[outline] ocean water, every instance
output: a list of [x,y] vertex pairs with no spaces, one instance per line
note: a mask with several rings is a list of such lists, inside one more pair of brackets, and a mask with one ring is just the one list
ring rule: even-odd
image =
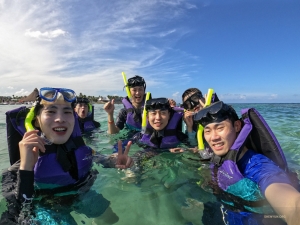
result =
[[[138,175],[133,173],[129,170],[119,170],[112,168],[104,168],[100,165],[95,164],[93,167],[99,171],[97,178],[91,189],[92,190],[102,194],[110,203],[111,210],[118,216],[119,220],[113,224],[122,225],[132,224],[141,225],[198,225],[202,224],[202,219],[204,204],[208,204],[216,201],[207,185],[209,178],[208,162],[199,161],[197,157],[191,153],[186,152],[182,154],[163,153],[145,162],[144,168]],[[264,118],[275,134],[284,151],[289,167],[300,175],[300,156],[299,152],[300,146],[300,118],[299,116],[300,104],[232,104],[238,113],[243,108],[256,108]],[[118,139],[123,139],[126,135],[125,131],[115,135],[107,135],[107,117],[102,105],[95,104],[95,119],[101,123],[101,129],[84,138],[86,142],[95,150],[104,154],[111,154],[113,146]],[[15,105],[0,105],[0,169],[3,170],[9,166],[9,159],[7,150],[5,112],[12,109],[20,107]],[[102,220],[101,217],[97,218],[89,218],[85,215],[72,210],[71,214],[78,224],[112,224],[111,222]],[[92,199],[88,198],[83,200],[88,206],[89,210],[97,210],[97,203]],[[0,213],[6,209],[6,203],[2,195],[0,198]],[[129,154],[131,155],[140,149],[137,145],[133,145]],[[116,105],[115,116],[116,116],[122,105]],[[59,224],[50,219],[46,224]],[[216,224],[212,218],[211,224]],[[215,215],[210,211],[212,217]],[[55,211],[55,204],[52,209]],[[60,212],[55,213],[59,216]],[[49,216],[51,219],[51,211]]]

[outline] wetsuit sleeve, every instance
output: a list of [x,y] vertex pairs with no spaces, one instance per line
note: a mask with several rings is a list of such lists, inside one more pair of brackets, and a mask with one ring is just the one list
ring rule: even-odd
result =
[[34,173],[33,171],[19,170],[18,174],[17,189],[17,199],[18,199],[22,202],[29,198],[33,198],[32,197],[34,193]]
[[258,184],[262,194],[264,195],[266,188],[270,185],[274,183],[284,183],[288,184],[292,186],[292,184],[287,174],[271,160],[265,156],[257,153],[249,149],[242,158],[238,162],[238,167],[242,175]]
[[196,133],[194,130],[191,132],[187,132],[188,140],[189,144],[192,146],[197,146],[198,142],[197,144]]
[[127,116],[127,112],[125,108],[124,108],[120,110],[116,120],[116,125],[121,131],[124,127],[126,122]]

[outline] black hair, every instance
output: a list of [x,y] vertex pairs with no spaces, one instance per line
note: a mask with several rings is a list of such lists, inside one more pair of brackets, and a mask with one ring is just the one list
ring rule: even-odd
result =
[[182,102],[184,102],[185,97],[189,95],[192,96],[193,94],[199,92],[202,96],[202,92],[197,88],[190,88],[186,90],[185,90],[182,95]]

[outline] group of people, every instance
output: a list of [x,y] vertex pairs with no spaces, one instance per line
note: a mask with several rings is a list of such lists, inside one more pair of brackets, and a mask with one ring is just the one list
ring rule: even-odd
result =
[[[198,88],[189,88],[182,95],[182,104],[179,108],[171,98],[146,98],[146,83],[143,77],[135,76],[127,80],[126,87],[129,91],[129,96],[122,98],[123,107],[114,121],[114,99],[103,106],[107,114],[108,134],[115,134],[125,128],[135,132],[125,143],[118,141],[115,155],[98,155],[97,160],[105,166],[124,169],[133,167],[136,157],[128,155],[132,144],[137,142],[150,157],[162,152],[181,153],[187,150],[199,155],[199,161],[204,154],[197,154],[206,151],[210,157],[211,179],[210,185],[221,206],[223,224],[298,224],[300,217],[300,203],[299,182],[296,174],[289,170],[282,150],[276,138],[262,116],[254,109],[246,109],[240,118],[233,108],[219,99],[217,95],[205,96]],[[61,88],[41,88],[34,106],[30,109],[23,107],[7,112],[8,144],[11,166],[2,174],[2,192],[8,203],[8,210],[1,215],[0,224],[38,224],[35,218],[39,212],[35,207],[35,197],[46,194],[52,196],[55,202],[61,201],[68,204],[68,210],[76,209],[81,199],[78,194],[91,195],[99,204],[99,208],[84,213],[89,217],[100,217],[105,221],[112,224],[119,219],[109,206],[109,202],[100,194],[89,190],[98,174],[92,167],[95,151],[86,145],[82,137],[82,132],[91,131],[101,125],[93,119],[94,110],[86,98],[78,98],[73,90]],[[198,144],[204,136],[205,149],[199,149]],[[75,223],[71,218],[67,218],[69,224]],[[61,192],[69,192],[73,190],[62,197]],[[183,149],[182,144],[189,147]]]

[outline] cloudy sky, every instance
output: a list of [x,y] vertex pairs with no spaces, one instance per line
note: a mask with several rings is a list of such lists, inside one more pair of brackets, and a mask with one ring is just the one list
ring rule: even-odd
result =
[[0,96],[19,96],[28,95],[34,89],[46,86],[72,88],[75,92],[93,96],[126,95],[121,74],[123,70],[129,78],[137,74],[144,77],[147,83],[147,91],[151,92],[153,97],[171,97],[180,102],[182,92],[187,88],[196,87],[206,93],[209,88],[214,88],[220,98],[228,103],[265,102],[285,102],[300,103],[300,0],[294,0],[165,0],[48,0],[0,0]]

